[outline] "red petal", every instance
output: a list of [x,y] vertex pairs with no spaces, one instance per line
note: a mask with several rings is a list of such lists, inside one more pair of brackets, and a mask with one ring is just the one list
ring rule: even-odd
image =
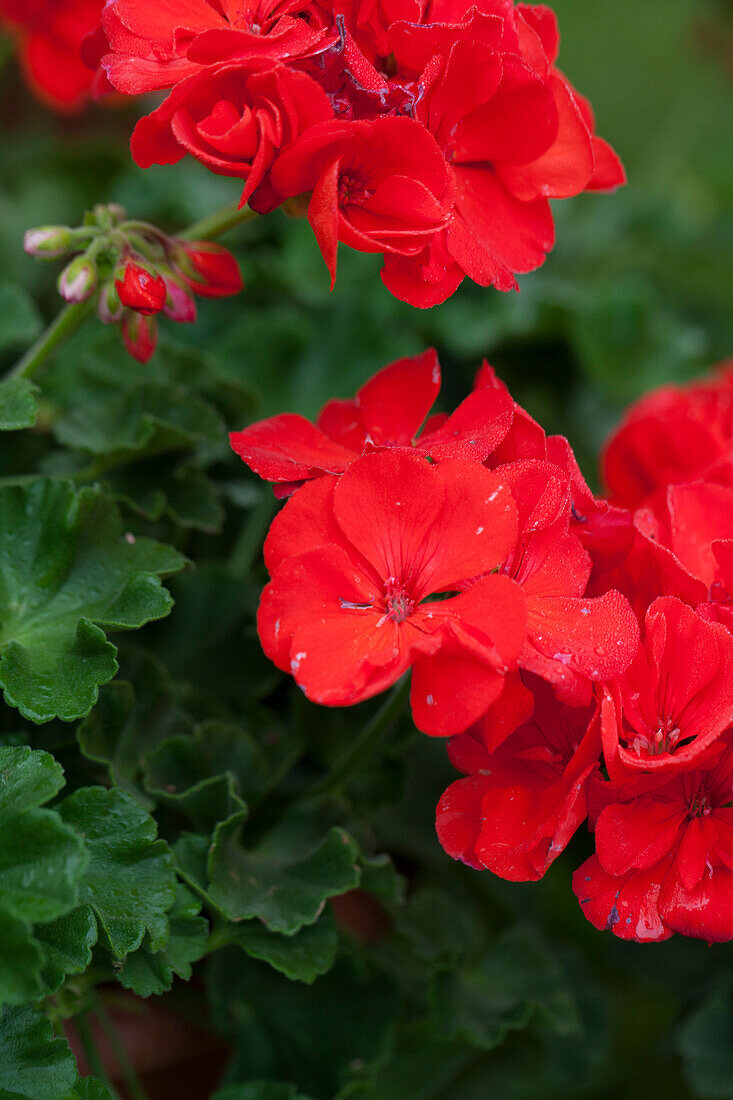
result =
[[555,73],[550,76],[549,85],[553,93],[559,119],[559,128],[554,142],[544,154],[528,164],[499,164],[498,170],[503,182],[516,197],[524,201],[530,201],[541,196],[548,198],[566,198],[581,193],[586,187],[594,170],[593,148],[592,139],[570,87],[564,79]]
[[339,473],[346,469],[356,456],[353,452],[331,441],[325,434],[304,418],[296,414],[284,414],[253,424],[241,432],[232,432],[229,437],[232,448],[252,470],[265,480],[276,482],[300,481],[324,473]]
[[475,843],[480,830],[481,818],[481,802],[486,786],[486,778],[479,776],[472,776],[455,782],[442,795],[436,810],[436,828],[438,840],[448,855],[476,869],[481,869],[482,865],[475,855]]
[[665,878],[659,898],[659,911],[665,923],[671,930],[684,935],[703,939],[709,942],[725,942],[733,939],[733,907],[730,902],[733,895],[733,871],[725,867],[717,866],[705,875],[698,885],[691,889],[685,889],[676,864]]
[[356,394],[356,403],[361,413],[362,424],[369,440],[377,446],[411,445],[437,397],[441,382],[440,368],[436,352],[432,348],[417,357],[401,359],[389,365],[372,377]]
[[604,872],[595,854],[573,874],[573,889],[587,919],[600,931],[612,931],[618,938],[640,942],[658,942],[669,938],[673,933],[662,921],[657,906],[662,878],[670,865],[668,860],[645,871],[634,871],[624,876],[614,877]]
[[656,864],[674,848],[681,838],[681,832],[687,817],[687,806],[682,800],[654,797],[640,797],[629,803],[615,803],[603,809],[596,823],[595,832],[598,859],[606,872],[618,876],[632,869],[641,870],[649,868]]

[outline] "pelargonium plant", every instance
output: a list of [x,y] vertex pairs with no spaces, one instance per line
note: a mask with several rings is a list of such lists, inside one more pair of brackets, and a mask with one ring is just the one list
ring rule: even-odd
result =
[[[73,114],[107,99],[119,126],[135,111],[130,153],[138,168],[173,166],[187,157],[232,183],[232,204],[182,229],[164,229],[111,201],[97,203],[78,224],[26,228],[27,255],[56,263],[61,312],[0,382],[0,422],[8,465],[0,496],[0,1097],[40,1100],[142,1100],[163,1096],[140,1041],[186,1050],[211,1079],[170,1078],[175,1095],[233,1100],[308,1100],[473,1097],[475,1062],[527,1025],[549,1075],[559,1048],[577,1060],[593,1011],[568,951],[512,918],[533,904],[528,888],[549,873],[573,904],[563,915],[574,939],[598,932],[642,945],[679,936],[709,944],[733,940],[733,373],[730,362],[700,381],[662,387],[630,406],[602,453],[602,493],[588,486],[570,440],[538,424],[486,360],[451,412],[439,401],[444,372],[434,349],[393,359],[348,397],[333,395],[314,420],[290,410],[255,418],[255,398],[237,375],[233,338],[225,366],[176,343],[175,325],[227,325],[249,307],[237,258],[215,238],[274,210],[307,217],[334,287],[340,245],[381,256],[383,286],[409,307],[440,307],[465,280],[503,292],[544,263],[556,240],[550,201],[619,188],[626,180],[618,155],[596,132],[592,107],[557,67],[560,31],[551,7],[503,0],[448,4],[447,0],[106,0],[0,0],[0,13],[33,91],[54,110]],[[415,759],[419,797],[402,782]],[[417,839],[401,848],[406,820]]]

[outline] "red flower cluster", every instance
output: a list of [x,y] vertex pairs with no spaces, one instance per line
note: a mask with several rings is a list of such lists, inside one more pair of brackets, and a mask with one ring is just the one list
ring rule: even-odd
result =
[[263,592],[259,615],[260,640],[274,663],[291,673],[309,698],[328,705],[350,705],[382,691],[411,668],[411,703],[416,726],[430,735],[450,736],[448,755],[464,776],[446,790],[437,809],[438,837],[450,856],[513,881],[538,880],[587,818],[597,852],[575,872],[574,888],[586,916],[597,927],[638,942],[664,939],[676,932],[713,941],[733,939],[733,451],[733,371],[729,366],[701,384],[654,393],[632,408],[604,454],[612,501],[595,499],[583,480],[566,439],[546,436],[484,364],[469,397],[449,416],[429,414],[441,382],[434,352],[392,364],[365,384],[353,400],[329,402],[314,425],[295,415],[278,416],[232,435],[233,449],[288,502],[273,523],[264,548],[271,580]]
[[497,0],[452,4],[439,0],[184,0],[154,5],[147,0],[108,0],[103,12],[99,57],[108,84],[125,95],[171,88],[163,104],[138,123],[132,138],[132,153],[140,166],[174,163],[189,153],[218,173],[244,180],[243,202],[264,213],[298,196],[308,196],[308,217],[331,275],[335,280],[338,242],[384,256],[383,281],[396,296],[420,308],[438,304],[454,292],[465,275],[484,286],[515,289],[515,274],[531,271],[542,263],[555,240],[549,200],[619,186],[625,177],[616,153],[595,134],[591,108],[556,67],[559,37],[555,15],[548,7]]
[[543,684],[523,678],[534,699],[522,726],[496,748],[497,728],[491,713],[471,730],[450,741],[450,758],[467,776],[448,789],[438,808],[438,834],[450,855],[513,880],[539,879],[587,815],[595,837],[596,853],[577,870],[572,884],[585,914],[596,927],[637,942],[664,940],[676,932],[714,942],[733,938],[733,709],[733,374],[728,365],[711,378],[687,387],[665,387],[632,406],[604,453],[605,474],[614,502],[593,513],[576,499],[576,520],[596,527],[588,546],[595,565],[588,592],[604,593],[611,584],[625,594],[635,608],[642,630],[640,646],[630,666],[619,676],[596,683],[593,703],[586,708],[558,707]]
[[0,0],[0,25],[17,39],[21,64],[29,84],[39,98],[54,109],[63,112],[72,112],[81,108],[87,100],[93,83],[93,74],[82,59],[82,44],[84,39],[98,27],[104,0]]

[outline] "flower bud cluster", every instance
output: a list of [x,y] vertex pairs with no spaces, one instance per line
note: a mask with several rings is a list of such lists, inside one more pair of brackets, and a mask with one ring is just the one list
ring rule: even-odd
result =
[[224,247],[205,241],[189,241],[170,236],[151,224],[128,220],[125,210],[116,204],[98,205],[86,215],[84,225],[78,228],[47,226],[29,230],[24,239],[25,252],[37,259],[54,259],[71,256],[57,282],[59,294],[70,304],[79,304],[94,298],[101,323],[117,325],[127,351],[140,362],[147,362],[155,351],[158,337],[157,315],[162,314],[177,323],[193,323],[197,315],[195,296],[214,298],[237,294],[243,286],[237,261]]

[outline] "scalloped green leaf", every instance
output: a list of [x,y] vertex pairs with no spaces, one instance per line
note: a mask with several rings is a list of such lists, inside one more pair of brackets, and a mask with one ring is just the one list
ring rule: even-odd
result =
[[146,756],[144,764],[144,786],[157,801],[168,805],[185,815],[199,831],[212,831],[218,823],[245,809],[248,800],[255,797],[266,787],[272,771],[265,752],[245,727],[217,722],[207,722],[198,727],[193,736],[175,736],[162,742]]
[[0,487],[0,681],[7,704],[17,707],[24,717],[39,724],[57,717],[69,722],[87,715],[96,700],[99,686],[111,680],[117,669],[115,646],[105,637],[105,630],[131,630],[168,614],[173,602],[159,578],[181,569],[185,561],[177,551],[153,541],[124,535],[117,507],[97,488],[85,488],[76,493],[72,482],[40,480],[27,486]]
[[36,396],[39,392],[39,388],[28,379],[22,378],[8,378],[0,381],[0,431],[14,431],[32,427],[35,423],[37,411]]
[[35,937],[42,950],[43,966],[41,974],[46,994],[51,994],[59,988],[68,974],[82,973],[92,962],[92,950],[98,938],[98,928],[96,919],[90,906],[84,905],[50,923],[36,926]]
[[170,679],[162,666],[145,653],[138,653],[133,660],[124,659],[122,672],[131,681],[118,679],[100,689],[98,701],[90,715],[77,728],[77,736],[82,752],[90,759],[106,765],[113,784],[129,791],[148,809],[154,802],[146,795],[139,781],[144,756],[160,742],[191,730],[193,725],[190,718],[175,699]]
[[34,941],[32,929],[29,923],[0,908],[0,1005],[21,1005],[39,998],[45,990],[41,975],[43,956],[40,946]]
[[59,811],[64,820],[84,838],[90,861],[80,885],[80,901],[90,904],[115,956],[122,958],[139,948],[147,932],[152,950],[157,951],[164,947],[169,935],[167,914],[175,902],[176,882],[172,854],[166,842],[156,838],[156,823],[130,795],[123,791],[92,787],[78,790],[60,804]]
[[209,928],[208,923],[200,914],[201,904],[186,887],[179,883],[176,888],[176,899],[173,908],[167,915],[169,926],[169,938],[165,946],[159,951],[152,951],[148,935],[141,947],[127,956],[118,973],[118,978],[122,985],[143,997],[162,994],[171,988],[174,974],[187,981],[191,976],[193,963],[199,960],[206,950]]
[[23,747],[0,747],[0,909],[23,921],[38,922],[50,921],[72,909],[77,903],[79,886],[88,858],[83,842],[55,811],[42,808],[41,804],[56,795],[64,783],[62,769],[49,754]]
[[305,926],[291,937],[270,931],[260,920],[245,921],[234,926],[231,935],[231,942],[240,947],[251,957],[265,962],[292,980],[310,984],[330,970],[334,964],[338,945],[338,935],[334,918],[330,909],[326,909],[314,924]]
[[65,1039],[54,1038],[50,1021],[39,1012],[29,1007],[6,1009],[0,1018],[0,1100],[65,1100],[78,1078],[74,1057]]
[[226,428],[217,411],[209,402],[191,393],[187,388],[157,381],[149,381],[120,391],[119,387],[93,400],[75,404],[55,423],[54,434],[61,444],[97,455],[104,455],[110,466],[124,463],[132,458],[146,457],[189,448],[205,440],[218,441],[226,435]]
[[112,1096],[108,1088],[99,1079],[92,1077],[83,1078],[79,1077],[73,1088],[62,1100],[113,1100]]
[[560,1035],[572,1033],[579,1025],[577,1006],[560,964],[531,929],[515,925],[500,936],[476,966],[459,970],[454,968],[437,971],[431,990],[431,1014],[437,1033],[444,1039],[461,1038],[479,1049],[490,1050],[502,1043],[509,1031],[526,1028],[535,1013],[539,1015]]
[[359,885],[358,846],[342,828],[332,828],[320,842],[309,846],[300,840],[288,821],[283,828],[272,831],[256,849],[248,849],[243,846],[241,833],[244,815],[238,813],[219,825],[215,831],[208,862],[209,896],[230,920],[242,920],[257,917],[272,931],[292,935],[304,926],[312,924],[317,920],[327,899]]

